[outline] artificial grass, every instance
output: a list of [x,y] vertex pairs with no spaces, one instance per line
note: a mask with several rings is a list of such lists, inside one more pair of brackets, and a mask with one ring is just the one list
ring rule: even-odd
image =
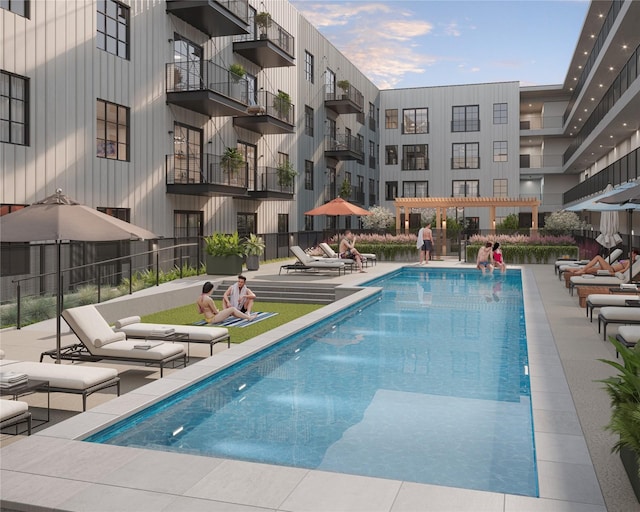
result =
[[[308,304],[269,302],[258,302],[253,305],[256,312],[275,312],[279,314],[243,328],[237,327],[228,327],[232,343],[240,343],[311,312],[324,306],[320,304]],[[202,319],[202,315],[198,314],[197,308],[193,303],[184,306],[147,315],[141,318],[143,322],[182,325],[190,325],[197,321]]]

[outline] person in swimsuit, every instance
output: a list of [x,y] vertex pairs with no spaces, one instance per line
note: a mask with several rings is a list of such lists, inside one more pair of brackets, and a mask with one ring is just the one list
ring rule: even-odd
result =
[[424,227],[419,230],[418,234],[417,247],[420,252],[420,265],[424,264],[428,264],[430,259],[430,253],[432,249],[433,241],[433,236],[430,223],[427,223]]
[[343,238],[340,243],[339,248],[339,257],[345,259],[351,259],[355,260],[358,268],[359,272],[367,272],[363,269],[363,265],[362,263],[363,259],[360,253],[355,247],[355,238],[350,230],[346,230]]
[[[596,274],[601,270],[607,270],[611,276],[617,273],[624,273],[629,269],[631,260],[622,260],[610,264],[603,258],[599,255],[597,255],[586,265],[580,269],[564,271],[568,272],[572,275]],[[631,259],[635,261],[638,251],[635,247],[632,251]]]
[[504,262],[502,252],[500,248],[500,242],[494,242],[492,249],[492,256],[495,267],[500,269],[503,274],[506,270],[506,266]]
[[493,265],[491,264],[492,252],[492,246],[491,242],[486,242],[485,246],[480,248],[478,252],[477,261],[477,268],[481,270],[484,275],[488,269],[491,274],[493,271]]
[[214,287],[212,283],[208,281],[203,286],[202,293],[197,300],[197,304],[199,312],[204,315],[206,322],[210,324],[222,322],[223,321],[230,316],[234,316],[238,318],[249,320],[253,320],[256,315],[251,315],[240,311],[234,307],[227,307],[221,311],[216,308],[214,300],[211,297]]

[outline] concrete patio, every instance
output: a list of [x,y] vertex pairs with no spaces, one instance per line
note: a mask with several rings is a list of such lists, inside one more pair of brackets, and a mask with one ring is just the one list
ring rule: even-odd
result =
[[[192,362],[187,369],[168,370],[161,380],[157,368],[113,363],[90,363],[119,369],[123,396],[117,399],[113,393],[96,393],[88,398],[88,411],[82,414],[80,397],[58,394],[51,395],[52,422],[36,429],[31,437],[2,435],[0,455],[2,510],[213,510],[346,511],[483,510],[499,512],[534,511],[626,512],[640,509],[618,456],[609,452],[616,439],[602,428],[609,421],[609,400],[597,380],[610,376],[610,368],[597,360],[615,358],[615,350],[597,334],[597,324],[589,323],[584,311],[558,280],[551,265],[523,266],[523,276],[537,456],[541,498],[533,498],[268,465],[85,443],[75,440],[113,421],[119,416],[141,408],[256,351],[372,293],[368,289],[348,295],[357,284],[399,268],[401,264],[380,262],[365,274],[352,273],[345,276],[296,273],[278,275],[280,263],[263,264],[258,272],[246,272],[249,288],[252,281],[334,283],[349,289],[337,295],[347,297],[311,314],[240,345],[216,345],[214,357],[208,358],[208,346],[191,345]],[[105,307],[114,316],[165,309],[194,301],[206,276],[200,276],[137,292],[134,297],[118,298]],[[22,329],[1,331],[0,345],[9,359],[38,360],[41,352],[55,345],[55,321],[49,321]],[[45,407],[46,397],[41,394],[24,397],[33,409]],[[431,263],[435,266],[468,266],[454,259]],[[75,336],[64,331],[62,345],[74,342]]]

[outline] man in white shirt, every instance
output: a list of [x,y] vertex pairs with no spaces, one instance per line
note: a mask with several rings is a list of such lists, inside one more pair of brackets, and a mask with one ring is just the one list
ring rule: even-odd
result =
[[243,312],[251,315],[251,311],[254,301],[257,297],[246,285],[246,277],[239,274],[237,283],[229,287],[223,295],[223,308],[234,307]]

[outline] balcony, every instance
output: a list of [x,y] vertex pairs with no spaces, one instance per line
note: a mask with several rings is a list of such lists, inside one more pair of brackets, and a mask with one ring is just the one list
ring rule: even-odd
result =
[[351,85],[349,84],[340,89],[340,93],[336,92],[335,87],[332,89],[327,89],[325,93],[325,107],[330,109],[339,114],[363,113],[364,103],[364,97],[361,92]]
[[262,68],[290,67],[295,65],[295,42],[293,36],[276,23],[271,20],[268,26],[261,26],[257,28],[258,32],[257,37],[250,35],[241,37],[233,43],[233,48],[234,52],[257,64]]
[[167,103],[171,104],[212,117],[242,115],[246,115],[248,104],[248,82],[243,78],[239,78],[228,70],[212,62],[207,61],[198,63],[187,63],[179,62],[166,64],[166,83]]
[[257,169],[253,185],[249,187],[249,196],[254,199],[267,200],[290,200],[294,197],[295,184],[295,180],[289,184],[282,183],[278,174],[277,168],[273,167],[265,167]]
[[351,194],[349,200],[353,203],[362,206],[366,205],[365,204],[365,193],[363,189],[360,189],[352,185],[352,189]]
[[260,91],[256,96],[256,104],[249,106],[246,110],[245,115],[234,118],[233,123],[235,127],[239,127],[262,134],[289,134],[294,132],[295,106],[291,104],[287,94],[281,93],[277,95],[264,91]]
[[334,138],[330,136],[325,136],[324,153],[326,157],[330,157],[340,161],[347,160],[364,160],[363,142],[362,140],[352,135],[340,134]]
[[221,156],[211,154],[195,155],[171,154],[166,156],[166,179],[167,193],[200,196],[223,196],[248,197],[248,173],[246,167],[235,173],[224,170],[220,164]]
[[560,154],[553,155],[527,154],[520,154],[520,169],[536,169],[551,168],[562,169],[562,155]]
[[167,12],[177,17],[211,37],[216,37],[245,34],[249,33],[248,16],[248,0],[167,0],[166,5]]

